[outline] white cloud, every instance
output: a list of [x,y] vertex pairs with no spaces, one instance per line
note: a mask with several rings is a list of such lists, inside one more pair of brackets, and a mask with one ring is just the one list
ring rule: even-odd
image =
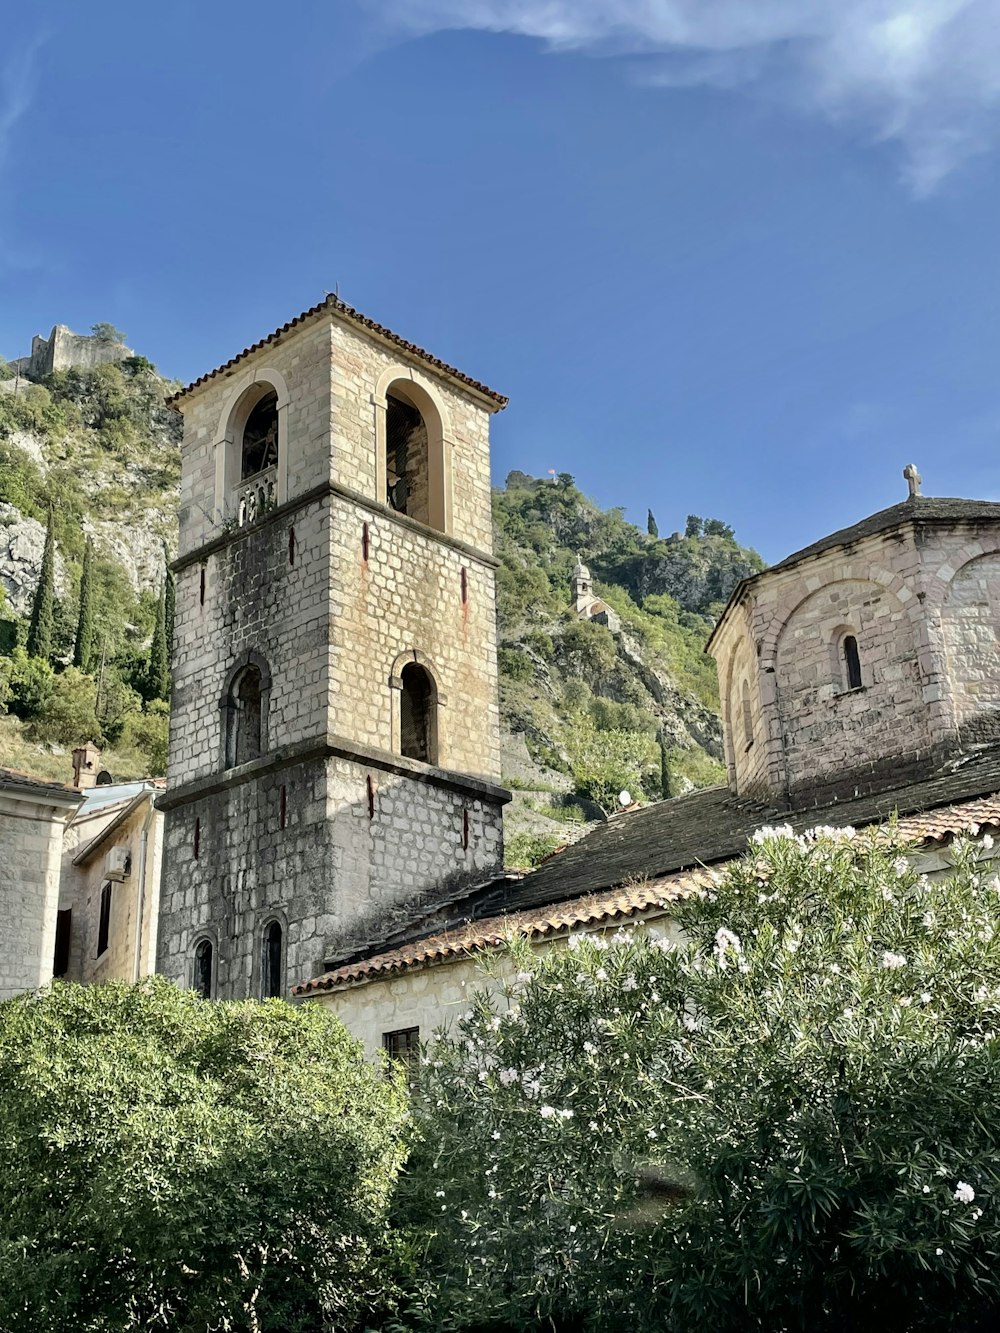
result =
[[376,0],[379,17],[417,34],[446,29],[475,29],[531,36],[554,50],[646,57],[644,79],[665,85],[761,86],[793,100],[800,109],[863,126],[872,138],[895,142],[901,150],[903,174],[917,195],[930,193],[956,166],[1000,142],[1000,0]]

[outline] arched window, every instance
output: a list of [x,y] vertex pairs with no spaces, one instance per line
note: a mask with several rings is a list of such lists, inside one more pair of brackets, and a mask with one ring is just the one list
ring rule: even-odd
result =
[[211,999],[213,991],[213,945],[209,939],[203,938],[196,946],[194,958],[193,977],[193,989],[204,999]]
[[261,998],[279,997],[283,994],[282,977],[282,950],[283,934],[281,924],[277,921],[271,921],[264,929],[261,945]]
[[259,757],[267,751],[267,717],[270,681],[265,661],[256,653],[247,655],[253,659],[232,672],[221,705],[224,711],[225,743],[224,752],[226,768],[243,764]]
[[842,646],[847,686],[848,691],[862,687],[862,675],[857,640],[854,635],[849,634],[844,637]]
[[401,671],[402,687],[400,697],[400,753],[405,757],[433,764],[437,764],[436,703],[436,690],[430,674],[417,662],[408,662]]
[[429,522],[429,446],[427,426],[419,410],[411,403],[390,393],[386,400],[386,500],[391,508],[425,523]]
[[748,681],[744,680],[742,684],[742,707],[744,738],[745,745],[749,747],[754,739],[753,718]]
[[270,392],[260,399],[250,412],[243,429],[241,456],[241,480],[246,480],[276,465],[278,460],[278,410],[276,393]]

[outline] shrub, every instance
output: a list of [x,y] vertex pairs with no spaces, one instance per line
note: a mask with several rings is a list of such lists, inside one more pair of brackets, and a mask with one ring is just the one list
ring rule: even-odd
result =
[[500,673],[508,679],[525,682],[534,678],[535,669],[531,660],[525,653],[517,649],[502,647],[498,651],[498,665]]
[[426,1322],[447,1329],[571,1329],[733,1333],[923,1333],[988,1326],[975,1320],[1000,1308],[1000,1212],[1000,886],[965,847],[956,848],[954,873],[935,883],[918,874],[892,839],[831,830],[796,839],[789,830],[763,830],[747,855],[703,895],[674,904],[672,933],[638,930],[574,940],[537,958],[524,942],[512,947],[511,983],[474,996],[470,1013],[427,1051],[415,1098],[423,1145],[411,1171],[407,1198],[412,1217],[434,1226],[426,1258],[433,1291]]
[[505,840],[505,864],[508,868],[527,870],[532,869],[562,845],[563,840],[556,834],[535,834],[527,832],[518,832]]
[[205,1002],[158,978],[135,985],[63,986],[0,1004],[0,1165],[6,1201],[0,1216],[0,1327],[7,1333],[75,1329],[114,1333],[159,1327],[181,1333],[234,1329],[297,1333],[358,1328],[380,1306],[392,1284],[385,1209],[401,1158],[402,1097],[398,1086],[364,1061],[361,1045],[319,1007],[292,1008],[283,1002],[225,1004]]
[[9,657],[0,661],[0,672],[3,680],[5,704],[9,712],[22,719],[29,721],[38,717],[45,707],[53,689],[55,677],[53,669],[47,661],[29,656],[23,647],[16,647]]

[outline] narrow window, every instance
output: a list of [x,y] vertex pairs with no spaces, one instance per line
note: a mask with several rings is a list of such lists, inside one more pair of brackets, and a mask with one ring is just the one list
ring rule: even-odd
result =
[[53,977],[64,977],[69,970],[72,909],[66,909],[57,911],[55,943],[53,966]]
[[203,999],[208,1000],[212,998],[213,983],[213,944],[207,939],[202,939],[198,944],[195,951],[194,964],[193,988]]
[[463,849],[468,850],[470,838],[470,823],[468,809],[463,809]]
[[369,820],[373,820],[375,813],[375,785],[372,776],[368,775],[366,780],[368,815]]
[[862,685],[862,679],[860,661],[857,640],[854,635],[846,635],[843,641],[843,653],[846,671],[847,690],[859,689]]
[[241,672],[232,685],[226,712],[227,730],[227,742],[226,746],[227,766],[239,765],[259,757],[263,753],[262,688],[262,678],[260,670],[255,665],[249,665]]
[[204,606],[206,591],[206,566],[200,565],[200,578],[199,597],[200,605]]
[[200,843],[201,839],[200,818],[196,818],[194,827],[193,848],[193,855],[195,860],[200,859]]
[[271,921],[265,929],[262,938],[261,998],[281,997],[282,992],[281,966],[282,962],[282,929],[279,922]]
[[398,1061],[409,1069],[414,1067],[419,1056],[419,1027],[409,1028],[383,1033],[383,1046],[390,1060]]
[[288,561],[290,566],[294,566],[295,560],[295,532],[294,527],[289,528],[288,543]]
[[112,897],[112,885],[109,881],[103,885],[101,892],[99,922],[97,949],[96,956],[100,957],[108,948]]
[[386,425],[386,500],[391,509],[426,523],[428,519],[429,487],[429,452],[427,427],[419,411],[410,403],[389,394],[387,398]]
[[369,524],[365,521],[362,526],[362,552],[363,562],[367,564],[369,559],[370,547],[370,541]]
[[278,414],[276,393],[272,392],[265,395],[252,410],[247,420],[243,433],[241,463],[241,479],[246,480],[278,464]]
[[744,680],[742,687],[742,708],[745,745],[748,749],[754,738],[752,713],[748,683]]
[[461,570],[461,600],[463,605],[466,605],[468,601],[468,575],[466,567],[463,566]]
[[402,687],[400,703],[400,747],[402,756],[428,763],[436,763],[434,727],[435,696],[434,685],[427,671],[417,663],[411,662],[404,666],[401,673]]
[[287,816],[287,800],[286,785],[280,786],[279,805],[279,824],[281,829],[284,830],[286,826]]

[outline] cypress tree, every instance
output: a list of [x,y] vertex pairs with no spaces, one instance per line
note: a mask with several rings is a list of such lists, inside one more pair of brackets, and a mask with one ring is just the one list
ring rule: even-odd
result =
[[164,606],[165,636],[168,670],[171,658],[174,633],[175,605],[175,580],[169,564],[169,557],[166,547],[164,547],[164,556],[166,564],[164,591]]
[[48,661],[52,657],[54,643],[55,599],[54,568],[54,541],[52,527],[52,513],[50,509],[39,579],[33,598],[26,647],[28,655]]
[[670,799],[672,795],[671,782],[669,767],[669,751],[663,731],[661,731],[658,738],[660,753],[660,773],[661,795],[662,799]]
[[93,664],[95,630],[92,565],[93,553],[92,541],[88,538],[85,549],[80,589],[78,622],[74,646],[73,665],[85,672],[90,672]]
[[169,657],[166,635],[166,581],[165,581],[158,601],[156,621],[150,651],[147,679],[147,687],[150,698],[169,700],[171,680],[170,682]]
[[655,518],[651,509],[647,510],[647,531],[649,536],[656,538],[659,536],[658,527]]

